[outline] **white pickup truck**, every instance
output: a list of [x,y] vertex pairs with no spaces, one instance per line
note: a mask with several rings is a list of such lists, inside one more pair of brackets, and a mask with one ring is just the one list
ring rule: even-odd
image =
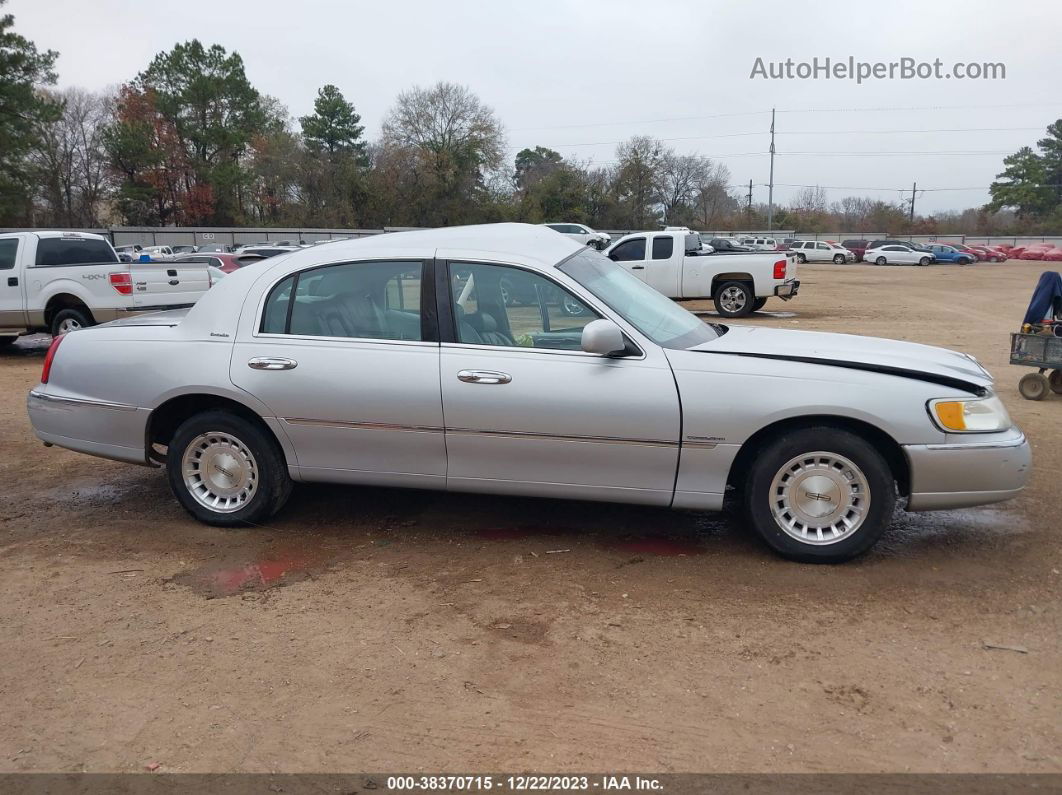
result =
[[700,237],[696,233],[679,231],[636,233],[625,236],[604,251],[605,255],[655,289],[673,299],[712,298],[719,314],[725,317],[740,317],[762,308],[770,297],[776,296],[786,301],[797,295],[800,283],[796,278],[796,260],[783,252],[707,252],[702,249]]
[[133,313],[192,306],[211,285],[212,277],[204,264],[164,262],[121,263],[108,240],[98,235],[74,232],[40,231],[0,234],[0,345],[10,344],[21,334],[43,331],[58,335],[79,328],[109,321]]

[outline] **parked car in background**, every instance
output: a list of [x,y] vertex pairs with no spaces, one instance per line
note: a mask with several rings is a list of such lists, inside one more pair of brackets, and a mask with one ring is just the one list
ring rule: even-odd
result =
[[670,232],[638,233],[625,236],[604,252],[606,256],[662,294],[674,299],[712,298],[718,313],[725,317],[740,317],[762,308],[770,297],[775,296],[788,300],[797,295],[799,288],[795,266],[787,256],[772,252],[705,252],[699,235],[691,232]]
[[181,255],[175,258],[175,262],[186,262],[204,264],[215,268],[224,273],[231,273],[245,266],[259,262],[267,258],[261,255],[249,253],[238,254],[220,253],[199,253],[187,255]]
[[971,264],[974,260],[971,254],[965,251],[961,251],[952,245],[936,243],[928,246],[936,261],[941,262],[951,262],[963,265]]
[[143,248],[143,246],[139,244],[129,244],[127,245],[118,246],[114,248],[115,252],[119,255],[127,255],[134,259],[138,257]]
[[169,246],[156,245],[143,247],[139,253],[139,256],[149,255],[152,260],[170,260],[174,255],[173,249]]
[[186,245],[183,244],[179,245],[173,245],[170,247],[174,255],[178,255],[195,253],[198,251],[198,247],[194,245]]
[[752,250],[747,247],[742,245],[736,240],[732,238],[716,237],[711,237],[706,240],[704,235],[698,235],[702,243],[708,246],[715,252],[730,253],[748,252]]
[[[840,562],[864,553],[883,535],[898,505],[909,511],[963,508],[1018,496],[1030,475],[1030,445],[994,393],[991,375],[970,356],[936,347],[850,335],[706,324],[595,251],[532,226],[501,224],[379,235],[299,252],[229,276],[189,311],[157,314],[70,334],[54,342],[27,402],[32,431],[45,443],[138,465],[163,467],[176,500],[197,520],[215,526],[245,527],[266,523],[285,503],[297,481],[608,501],[692,510],[721,510],[728,492],[736,495],[744,521],[777,553],[800,562]],[[557,289],[585,308],[578,318],[554,316],[549,307],[505,308],[499,287],[502,278],[529,280],[538,296]]]
[[232,251],[233,247],[225,244],[215,243],[208,243],[197,247],[197,253],[228,253]]
[[569,223],[548,223],[543,225],[558,232],[575,241],[602,250],[611,243],[611,236],[606,233],[598,232],[583,224]]
[[916,250],[906,245],[892,244],[866,250],[864,256],[866,261],[875,263],[877,265],[902,264],[914,264],[928,267],[932,260],[932,252]]
[[1058,248],[1052,248],[1045,251],[1042,256],[1041,259],[1045,261],[1057,262],[1062,261],[1062,249]]
[[40,331],[58,335],[125,316],[131,313],[190,306],[211,287],[211,276],[202,264],[152,263],[122,263],[106,238],[93,234],[55,231],[0,233],[0,344],[8,344],[21,334]]
[[841,246],[846,249],[852,252],[855,257],[856,261],[863,261],[865,252],[868,246],[869,241],[861,239],[851,239],[842,241]]
[[835,243],[824,241],[802,241],[798,240],[791,244],[788,251],[796,255],[797,260],[802,263],[807,262],[832,262],[836,264],[852,263],[856,261],[855,255],[847,249]]
[[890,245],[898,245],[907,247],[915,251],[920,251],[932,254],[928,244],[922,244],[907,240],[893,239],[872,240],[867,246],[868,249],[875,249]]
[[764,251],[776,251],[778,246],[778,241],[772,237],[760,237],[744,236],[739,238],[739,244],[751,250]]
[[1043,260],[1048,252],[1055,247],[1050,244],[1034,244],[1026,247],[1020,255],[1020,259],[1025,260]]

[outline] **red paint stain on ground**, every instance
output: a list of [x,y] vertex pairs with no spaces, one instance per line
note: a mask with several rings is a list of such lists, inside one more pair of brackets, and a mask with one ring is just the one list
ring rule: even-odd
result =
[[624,539],[608,542],[604,546],[631,554],[661,556],[666,557],[704,554],[705,549],[693,541],[663,537],[645,537],[634,539]]
[[230,562],[211,564],[196,570],[179,574],[174,577],[174,582],[185,585],[210,597],[230,596],[245,591],[260,591],[300,581],[310,576],[309,570],[314,561],[311,557],[303,553],[275,553],[258,560],[234,564]]

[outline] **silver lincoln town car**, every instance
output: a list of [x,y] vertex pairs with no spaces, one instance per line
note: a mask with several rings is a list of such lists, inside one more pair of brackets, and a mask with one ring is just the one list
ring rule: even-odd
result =
[[636,503],[691,510],[719,510],[729,488],[740,497],[745,519],[776,552],[798,561],[835,562],[864,553],[880,537],[901,500],[909,511],[954,508],[1003,501],[1021,492],[1030,470],[1030,447],[993,391],[991,376],[969,355],[934,347],[876,338],[705,323],[600,254],[542,226],[499,224],[389,234],[307,248],[239,270],[218,283],[191,309],[142,315],[71,333],[54,341],[27,404],[34,431],[47,444],[136,464],[165,466],[175,498],[199,521],[224,526],[263,522],[283,506],[296,480]]

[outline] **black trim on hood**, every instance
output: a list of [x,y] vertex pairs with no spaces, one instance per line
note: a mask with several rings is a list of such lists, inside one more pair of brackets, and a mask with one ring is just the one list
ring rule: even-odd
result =
[[732,351],[698,350],[694,352],[767,359],[829,366],[866,371],[896,376],[938,384],[967,391],[978,396],[984,396],[989,393],[986,388],[971,382],[958,378],[899,367],[842,360],[788,355]]

